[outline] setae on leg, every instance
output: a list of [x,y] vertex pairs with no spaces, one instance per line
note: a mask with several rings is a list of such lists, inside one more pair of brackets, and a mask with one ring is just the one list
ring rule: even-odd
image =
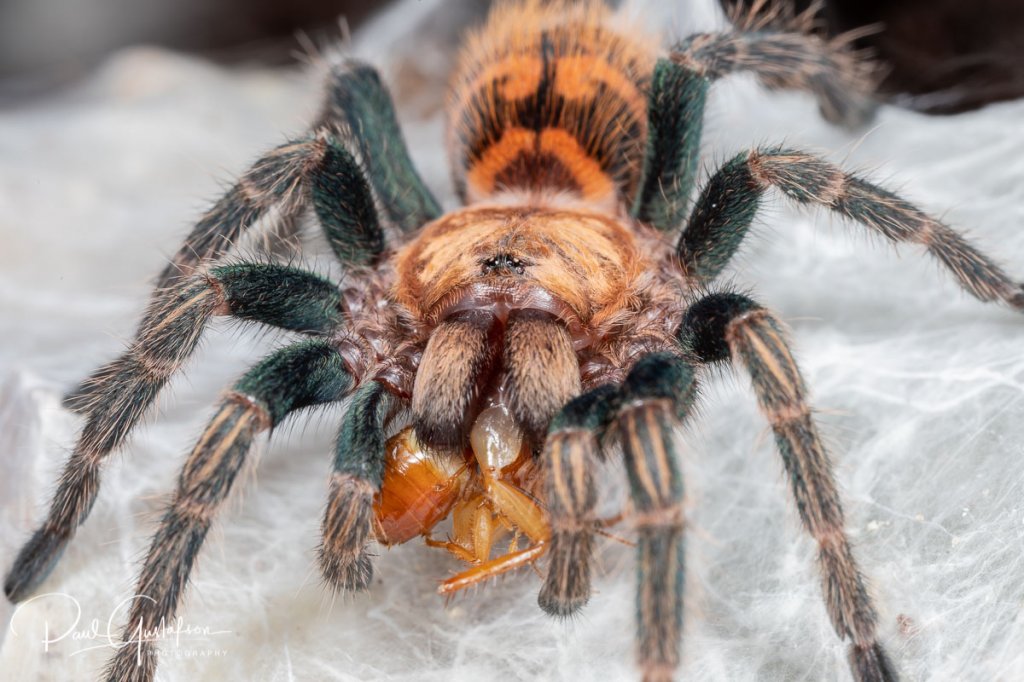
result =
[[386,218],[405,232],[414,230],[441,215],[440,206],[419,175],[411,161],[396,116],[393,101],[377,70],[368,64],[354,60],[347,60],[332,67],[328,77],[328,92],[320,118],[321,125],[338,126],[351,131],[351,149],[358,154],[363,172],[371,184]]
[[803,526],[817,543],[819,564],[826,606],[834,628],[840,638],[850,640],[849,658],[854,677],[859,682],[892,682],[898,678],[876,635],[877,615],[854,557],[844,526],[844,517],[831,463],[815,425],[803,380],[786,343],[780,325],[771,313],[748,298],[737,294],[712,294],[696,302],[687,312],[680,330],[680,340],[705,363],[716,363],[731,360],[748,370],[762,412],[770,424],[785,467]]
[[621,441],[628,475],[638,537],[637,552],[637,580],[638,658],[645,682],[668,682],[678,666],[683,613],[684,565],[683,533],[684,529],[683,486],[674,434],[696,398],[695,368],[689,360],[669,353],[657,353],[642,357],[630,371],[621,389],[621,405],[616,420],[616,429]]
[[318,553],[322,575],[330,588],[340,591],[366,590],[372,577],[372,566],[366,547],[372,535],[374,493],[379,492],[383,481],[386,443],[385,426],[399,402],[381,382],[372,381],[358,388],[351,400],[337,440],[328,500],[322,524],[322,541]]
[[770,88],[808,91],[816,96],[828,121],[855,127],[865,122],[874,110],[869,94],[872,88],[868,65],[857,60],[842,41],[827,42],[807,32],[808,27],[798,22],[777,26],[778,13],[763,13],[761,2],[749,17],[737,19],[737,30],[690,36],[673,47],[669,58],[659,60],[654,67],[648,99],[648,132],[641,179],[631,210],[633,216],[661,231],[675,231],[683,221],[696,176],[706,98],[712,81],[737,72],[754,73]]
[[701,193],[688,224],[677,245],[677,253],[685,272],[702,283],[710,282],[719,274],[742,242],[759,207],[761,197],[768,188],[775,187],[800,204],[815,204],[867,226],[893,243],[913,243],[922,245],[957,279],[961,287],[982,301],[1002,300],[1017,309],[1024,310],[1024,288],[957,232],[896,195],[811,154],[783,148],[764,148],[738,155],[716,172]]
[[82,407],[88,413],[86,423],[64,468],[46,520],[19,553],[4,583],[5,594],[13,601],[24,599],[48,575],[77,528],[86,518],[98,492],[101,465],[111,451],[118,447],[154,401],[159,391],[195,350],[207,322],[215,315],[222,314],[308,334],[324,335],[341,325],[342,310],[337,286],[323,278],[292,268],[274,265],[242,264],[215,268],[207,275],[199,275],[181,285],[176,292],[154,302],[142,320],[137,338],[126,353],[94,374],[95,383]]
[[591,567],[594,531],[598,522],[594,514],[597,501],[594,472],[601,455],[600,442],[619,405],[619,389],[612,385],[603,385],[572,400],[552,419],[541,457],[551,533],[548,570],[538,600],[540,607],[549,614],[562,617],[574,615],[588,602],[591,591]]
[[156,644],[145,635],[174,618],[194,562],[215,514],[226,498],[256,435],[279,424],[290,413],[309,406],[341,400],[353,384],[340,355],[329,343],[310,339],[285,348],[271,355],[243,376],[228,394],[189,456],[180,475],[177,491],[154,537],[139,577],[121,646],[106,671],[111,682],[152,681],[156,665]]

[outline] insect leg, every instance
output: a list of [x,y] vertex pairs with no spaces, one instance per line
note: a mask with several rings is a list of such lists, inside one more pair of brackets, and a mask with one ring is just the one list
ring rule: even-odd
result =
[[[550,533],[543,510],[534,500],[514,485],[495,479],[489,479],[486,484],[487,488],[486,499],[471,498],[465,502],[473,508],[464,510],[464,519],[476,527],[455,529],[456,534],[470,535],[471,550],[455,542],[442,543],[431,540],[428,544],[446,549],[462,559],[476,565],[442,582],[437,589],[440,594],[449,595],[517,568],[534,562],[542,556],[547,550]],[[498,532],[503,527],[523,533],[532,541],[531,547],[521,550],[512,549],[507,553],[494,559],[488,559]],[[457,516],[452,524],[459,524],[460,520]]]
[[277,351],[245,374],[228,393],[189,456],[180,475],[177,490],[154,537],[139,577],[123,637],[123,642],[106,671],[111,681],[152,680],[155,670],[157,653],[153,633],[173,620],[195,560],[216,512],[226,498],[256,435],[279,424],[287,415],[302,408],[341,399],[353,384],[340,355],[329,343],[319,340],[307,340]]
[[814,423],[803,380],[789,350],[780,325],[771,313],[748,298],[737,294],[712,294],[693,304],[687,312],[680,330],[680,338],[703,362],[714,363],[732,360],[748,370],[761,409],[771,426],[789,478],[799,515],[806,531],[816,540],[826,606],[834,628],[841,638],[851,640],[849,656],[854,678],[860,682],[890,682],[898,678],[876,635],[877,615],[854,557],[844,527],[844,517],[831,463]]

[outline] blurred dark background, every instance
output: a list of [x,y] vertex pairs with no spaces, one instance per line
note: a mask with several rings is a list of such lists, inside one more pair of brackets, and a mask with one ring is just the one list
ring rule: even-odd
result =
[[[76,79],[117,48],[137,44],[152,44],[194,53],[225,63],[285,64],[293,62],[298,49],[297,32],[304,32],[314,40],[339,35],[338,18],[343,16],[353,30],[388,2],[377,0],[0,0],[0,92],[4,100],[37,94]],[[867,25],[877,25],[880,31],[857,41],[859,46],[870,49],[889,69],[881,91],[899,103],[935,113],[952,113],[1024,94],[1024,0],[823,0],[819,14],[823,33],[835,35]],[[811,0],[768,0],[805,10]],[[486,5],[490,0],[447,0],[452,3]],[[751,4],[756,0],[719,0],[725,5]]]
[[84,75],[104,57],[122,47],[141,44],[156,45],[193,53],[224,63],[272,64],[277,65],[294,62],[299,46],[296,36],[301,31],[313,38],[340,35],[339,20],[343,16],[351,28],[357,26],[375,11],[389,4],[383,0],[0,0],[0,90],[8,99],[19,94],[35,94],[66,83]]
[[[857,46],[869,49],[888,71],[881,85],[881,91],[900,102],[913,98],[914,107],[934,113],[951,113],[976,108],[990,102],[1016,98],[1024,95],[1024,0],[824,0],[818,13],[824,33],[835,35],[867,26],[875,26],[880,30],[857,41]],[[813,4],[810,0],[768,0],[773,3],[786,4],[802,12]],[[749,7],[755,0],[721,0],[723,5],[741,4]]]

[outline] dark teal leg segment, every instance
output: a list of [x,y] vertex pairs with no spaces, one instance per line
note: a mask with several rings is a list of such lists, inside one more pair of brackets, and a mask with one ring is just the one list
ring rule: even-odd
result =
[[126,645],[119,648],[107,669],[108,679],[112,681],[151,679],[157,656],[155,642],[150,638],[139,638],[137,633],[151,631],[166,622],[173,622],[201,547],[216,513],[228,496],[249,455],[253,441],[259,433],[276,425],[289,414],[304,408],[341,399],[353,384],[337,351],[323,340],[307,340],[275,352],[246,373],[227,395],[189,456],[179,477],[177,490],[153,539],[133,594],[145,597],[133,599],[123,638]]
[[351,130],[352,141],[358,148],[360,160],[366,167],[370,181],[380,201],[381,208],[390,220],[404,231],[414,230],[441,215],[441,207],[424,183],[411,162],[404,139],[396,118],[393,102],[377,71],[369,65],[354,60],[350,60],[333,70],[330,76],[328,100],[321,117],[324,123],[341,122]]
[[383,477],[386,420],[397,405],[397,399],[380,383],[374,381],[366,384],[356,391],[350,403],[338,437],[333,468],[335,472],[354,476],[368,481],[376,488],[380,487]]
[[677,247],[677,253],[684,270],[689,275],[703,282],[713,281],[732,258],[745,237],[758,210],[765,187],[754,179],[749,166],[749,153],[742,153],[731,160],[715,173],[701,192]]
[[554,616],[567,617],[575,614],[588,602],[591,591],[591,569],[594,533],[597,522],[595,511],[597,496],[594,474],[601,457],[600,441],[619,405],[619,391],[615,385],[603,385],[575,398],[565,405],[551,421],[541,458],[544,475],[545,496],[551,531],[548,570],[544,584],[538,596],[538,603],[543,610]]
[[685,217],[688,199],[694,185],[699,157],[705,103],[710,80],[668,59],[660,59],[655,66],[648,106],[648,137],[640,185],[632,209],[633,216],[661,231],[669,231],[677,229]]
[[271,425],[276,426],[286,415],[303,408],[338,401],[348,393],[354,382],[340,354],[332,344],[325,340],[309,339],[284,348],[270,356],[254,367],[235,384],[234,390],[258,401],[265,407],[271,419]]
[[385,425],[397,406],[398,400],[379,382],[370,382],[358,389],[352,399],[342,425],[337,442],[330,491],[322,525],[322,542],[318,553],[322,573],[328,585],[334,590],[349,591],[366,589],[372,578],[372,565],[366,548],[372,531],[374,494],[380,490],[383,478],[386,440]]
[[589,391],[575,398],[568,403],[553,417],[548,430],[550,434],[565,430],[584,429],[591,431],[602,437],[619,404],[619,392],[616,386],[609,384],[605,384]]
[[635,513],[634,524],[637,530],[637,581],[638,657],[645,679],[669,679],[678,665],[683,612],[684,548],[683,486],[675,435],[681,419],[686,416],[696,396],[695,368],[689,360],[667,353],[657,353],[640,358],[623,383],[618,424]]
[[328,239],[335,253],[343,263],[361,265],[374,264],[385,249],[385,236],[379,224],[374,198],[363,169],[350,151],[346,149],[340,141],[332,137],[327,140],[327,146],[320,164],[311,171],[310,188],[313,206]]
[[271,264],[240,263],[213,268],[210,273],[215,285],[220,286],[232,317],[306,334],[325,335],[335,331],[342,323],[342,301],[338,285],[327,279],[297,268]]

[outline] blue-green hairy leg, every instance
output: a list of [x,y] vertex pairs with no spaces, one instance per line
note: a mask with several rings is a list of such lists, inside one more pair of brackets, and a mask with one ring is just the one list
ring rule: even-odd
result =
[[658,60],[653,71],[648,102],[648,137],[640,184],[631,208],[633,216],[661,231],[675,231],[682,223],[695,182],[707,95],[712,82],[734,73],[747,72],[755,75],[769,88],[807,91],[816,97],[826,119],[851,127],[863,125],[873,113],[871,66],[855,56],[845,43],[829,42],[807,32],[803,24],[777,25],[779,16],[755,15],[737,18],[737,25],[729,31],[691,35],[672,47],[668,57]]
[[554,616],[567,617],[575,614],[588,602],[591,592],[591,570],[594,534],[598,524],[594,511],[597,500],[595,472],[601,457],[600,442],[619,405],[619,391],[615,385],[603,385],[569,401],[551,421],[541,457],[547,513],[551,529],[548,571],[537,601],[542,609]]
[[660,59],[655,65],[648,102],[648,126],[647,141],[640,184],[632,209],[633,216],[661,231],[676,230],[685,217],[689,198],[694,184],[698,164],[706,98],[710,82],[708,78],[668,59]]
[[683,487],[676,432],[696,398],[695,367],[685,358],[671,353],[655,353],[641,358],[630,371],[622,386],[616,426],[623,450],[634,510],[634,525],[637,530],[637,595],[638,659],[645,680],[670,680],[678,666],[682,621],[684,577],[684,526]]
[[347,60],[331,69],[328,79],[328,93],[321,118],[324,123],[342,123],[351,133],[350,143],[354,145],[384,214],[403,231],[415,230],[441,214],[440,205],[426,186],[412,163],[400,128],[398,124],[392,99],[378,72],[370,65],[354,60]]
[[383,481],[387,422],[399,404],[397,398],[381,383],[371,381],[359,388],[352,397],[338,436],[328,499],[322,523],[322,541],[318,554],[322,574],[329,588],[340,591],[365,590],[372,577],[372,565],[366,549],[372,531],[373,517],[373,495],[379,491]]
[[825,604],[834,628],[840,638],[850,642],[849,659],[852,672],[857,682],[895,682],[897,674],[877,636],[877,614],[846,534],[844,516],[832,464],[817,429],[804,382],[790,351],[782,326],[772,313],[745,296],[733,293],[715,293],[698,300],[687,310],[679,331],[680,341],[701,361],[708,364],[734,362],[748,373],[761,410],[771,427],[785,468],[801,522],[818,547],[818,561]]
[[375,201],[363,168],[354,155],[337,136],[327,134],[325,138],[326,148],[320,163],[310,172],[310,192],[313,206],[323,231],[336,255],[343,264],[356,265],[370,265],[375,263],[386,248],[385,236],[379,223]]
[[140,642],[137,633],[151,631],[165,623],[173,622],[190,573],[215,515],[227,497],[257,435],[276,426],[289,415],[301,409],[343,399],[354,382],[337,350],[328,341],[313,339],[300,342],[277,351],[248,371],[227,394],[187,459],[179,477],[176,491],[153,538],[136,586],[123,636],[124,646],[120,647],[107,668],[108,679],[118,682],[125,680],[151,680],[156,666],[156,642],[151,638]]
[[1024,287],[1004,271],[994,260],[974,246],[961,234],[895,194],[812,154],[795,149],[765,147],[737,155],[715,173],[701,192],[689,221],[678,242],[677,253],[683,270],[699,283],[706,284],[715,279],[733,256],[747,234],[766,191],[774,187],[787,198],[799,204],[823,207],[842,217],[861,225],[895,245],[908,243],[921,246],[947,270],[964,290],[983,301],[1001,301],[1018,310],[1024,310]]
[[153,302],[145,314],[135,339],[123,355],[96,372],[72,398],[75,407],[86,414],[85,424],[61,475],[45,521],[19,553],[5,581],[5,592],[14,602],[26,598],[50,572],[79,525],[86,519],[98,492],[102,462],[126,437],[151,406],[161,389],[194,351],[210,318],[221,314],[320,337],[338,328],[343,320],[338,286],[328,280],[300,270],[277,265],[243,263],[215,268],[205,275],[193,277],[165,297]]
[[713,281],[731,260],[745,237],[756,215],[766,188],[754,178],[748,163],[748,154],[743,153],[727,162],[712,176],[701,191],[677,246],[677,254],[684,270],[690,277],[705,283]]

